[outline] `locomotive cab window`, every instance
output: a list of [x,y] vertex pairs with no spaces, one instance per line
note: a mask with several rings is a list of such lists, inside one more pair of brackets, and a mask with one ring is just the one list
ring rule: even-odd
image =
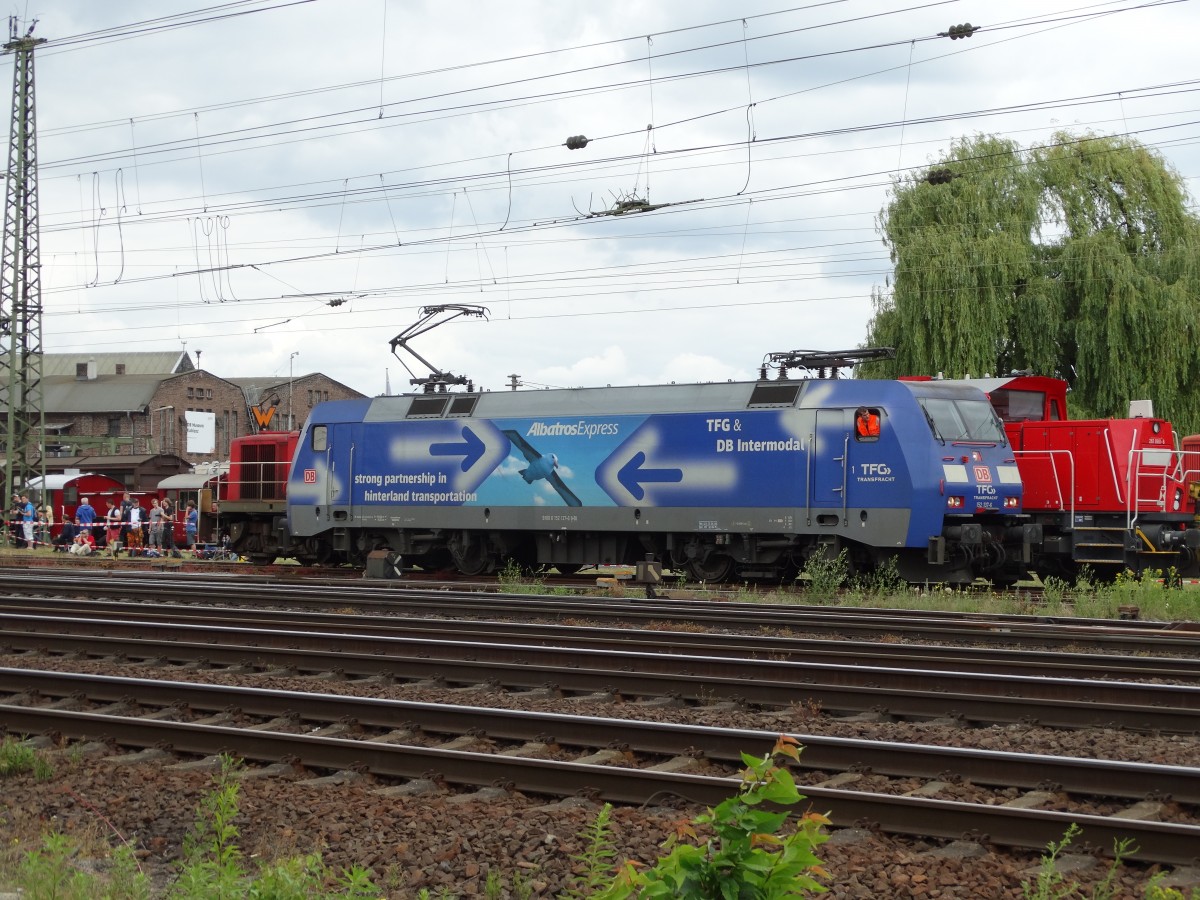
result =
[[1003,422],[1037,421],[1043,419],[1046,396],[1045,392],[999,389],[991,393],[992,406]]
[[878,441],[880,433],[881,413],[880,408],[868,407],[859,407],[855,414],[855,437],[857,441],[864,442]]
[[312,435],[311,442],[313,451],[322,452],[327,449],[327,434],[328,426],[324,425],[317,425],[312,427]]
[[972,442],[1006,444],[1006,437],[1001,423],[988,400],[951,399],[936,397],[922,397],[917,400],[925,413],[928,423],[936,438],[943,442]]

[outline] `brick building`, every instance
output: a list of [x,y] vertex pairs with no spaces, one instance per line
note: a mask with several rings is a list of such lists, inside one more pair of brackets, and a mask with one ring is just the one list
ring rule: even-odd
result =
[[[59,459],[70,459],[72,466],[86,465],[82,458],[119,455],[178,457],[189,465],[229,458],[230,443],[234,438],[259,431],[257,420],[271,404],[278,408],[264,429],[285,429],[290,406],[294,427],[300,427],[317,400],[359,398],[366,396],[318,372],[283,381],[277,378],[227,379],[196,367],[189,355],[183,351],[163,353],[44,354],[43,383],[48,469]],[[188,412],[212,415],[191,418],[213,426],[212,452],[188,452]],[[256,418],[251,406],[261,411]]]
[[301,428],[315,404],[324,401],[362,398],[364,395],[321,373],[309,373],[290,380],[281,381],[276,378],[234,378],[230,380],[242,387],[248,407],[256,407],[261,410],[275,409],[275,413],[267,429],[290,430]]

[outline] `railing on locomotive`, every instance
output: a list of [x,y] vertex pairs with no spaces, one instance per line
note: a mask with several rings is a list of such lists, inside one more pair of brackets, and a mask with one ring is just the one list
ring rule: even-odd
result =
[[[1126,528],[1132,529],[1142,511],[1142,505],[1156,506],[1160,512],[1167,512],[1167,490],[1171,484],[1180,495],[1180,506],[1187,497],[1184,488],[1187,472],[1184,468],[1184,452],[1177,446],[1173,449],[1160,447],[1146,448],[1131,448],[1127,459],[1126,482],[1128,500],[1126,504]],[[1151,483],[1153,496],[1142,497],[1139,486],[1147,480]],[[1165,461],[1150,463],[1145,459],[1160,460],[1165,457]],[[1146,471],[1141,467],[1145,461]],[[1153,493],[1157,486],[1157,494]]]
[[1075,488],[1076,474],[1074,452],[1067,450],[1047,450],[1013,450],[1014,456],[1019,457],[1026,454],[1030,457],[1047,456],[1051,462],[1050,469],[1053,474],[1056,490],[1058,494],[1058,511],[1065,511],[1066,507],[1063,501],[1063,494],[1057,466],[1053,464],[1055,455],[1062,455],[1066,457],[1069,466],[1070,476],[1070,489],[1068,493],[1070,500],[1070,520],[1073,524],[1075,520]]
[[[290,458],[281,460],[258,460],[250,462],[243,462],[230,472],[225,483],[229,495],[245,500],[285,500],[286,488],[291,462]],[[235,472],[240,477],[234,478]]]

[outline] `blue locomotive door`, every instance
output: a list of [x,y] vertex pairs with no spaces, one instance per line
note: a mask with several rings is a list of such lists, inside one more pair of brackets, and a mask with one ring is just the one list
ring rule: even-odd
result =
[[355,433],[358,429],[348,424],[338,424],[330,427],[327,451],[327,465],[330,476],[327,480],[326,510],[334,523],[349,521],[352,517],[352,493],[350,487],[353,483],[356,451]]
[[820,507],[840,507],[844,506],[847,481],[847,451],[850,437],[848,411],[841,409],[817,409],[816,414],[816,432],[813,454],[815,462],[813,498],[813,505]]

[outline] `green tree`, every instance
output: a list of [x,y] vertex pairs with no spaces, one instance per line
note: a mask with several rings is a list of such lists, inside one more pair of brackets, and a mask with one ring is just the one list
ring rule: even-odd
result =
[[1191,213],[1182,179],[1157,153],[1126,137],[1060,134],[1023,152],[1015,142],[989,135],[955,141],[947,155],[929,168],[896,181],[878,223],[895,268],[887,289],[875,291],[875,313],[868,327],[867,346],[895,346],[896,359],[862,365],[859,375],[873,377],[945,372],[948,378],[1029,369],[1070,382],[1074,415],[1124,416],[1129,399],[1152,398],[1157,412],[1188,431],[1200,430],[1200,340],[1200,219]]

